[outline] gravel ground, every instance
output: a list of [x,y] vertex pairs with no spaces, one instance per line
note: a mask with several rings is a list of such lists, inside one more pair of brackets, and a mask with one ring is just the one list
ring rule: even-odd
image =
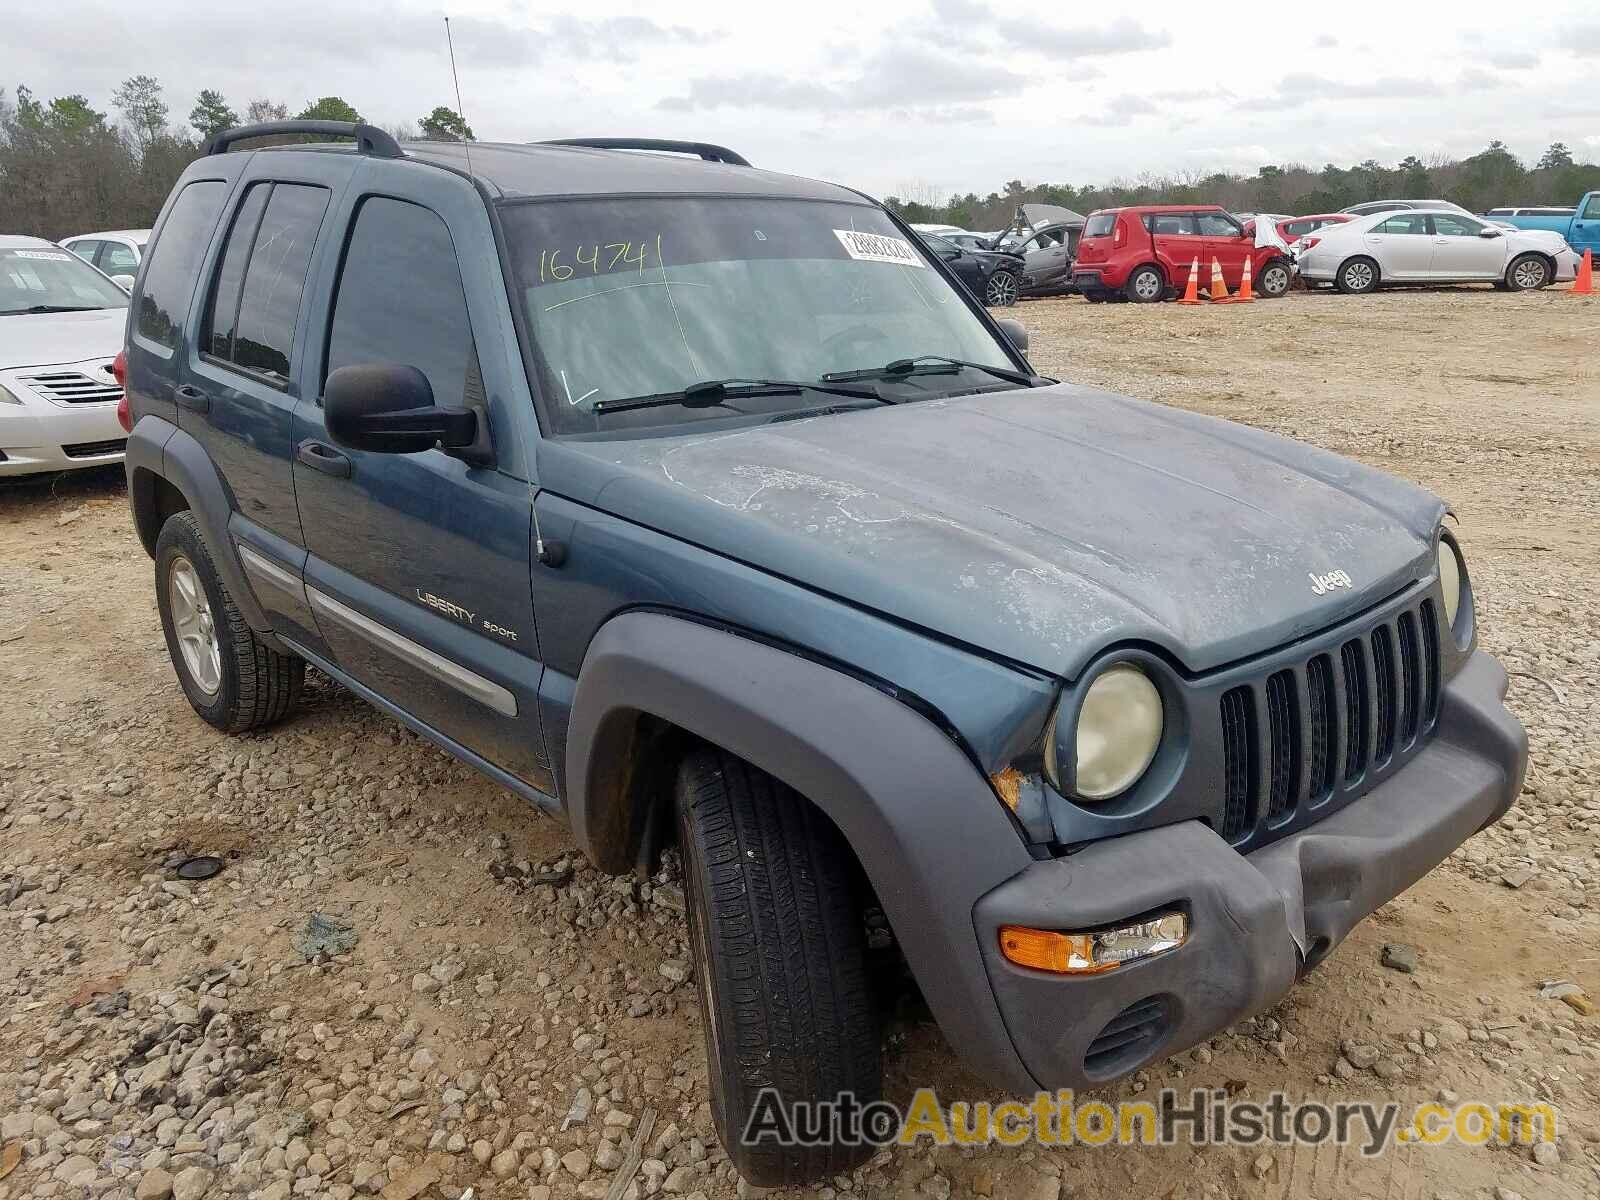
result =
[[[644,1159],[625,1195],[744,1196],[713,1136],[675,864],[647,884],[603,878],[578,859],[565,832],[324,679],[312,677],[303,711],[272,734],[224,739],[192,715],[171,675],[154,609],[150,565],[132,531],[118,474],[89,474],[0,492],[0,1197],[390,1196],[605,1197],[635,1139]],[[1560,979],[1600,996],[1600,744],[1591,732],[1600,699],[1600,619],[1586,599],[1600,560],[1592,533],[1600,518],[1600,303],[1459,289],[1358,299],[1313,295],[1215,311],[1038,301],[1014,311],[1032,331],[1035,365],[1066,378],[1246,421],[1358,457],[1436,489],[1453,500],[1479,600],[1483,641],[1514,673],[1511,702],[1530,728],[1535,758],[1518,809],[1365,925],[1276,1009],[1110,1090],[1111,1098],[1201,1084],[1249,1097],[1551,1099],[1565,1118],[1557,1148],[1405,1149],[1371,1160],[1329,1147],[896,1151],[806,1194],[819,1197],[1398,1197],[1600,1197],[1600,1016],[1540,988]],[[887,1086],[893,1098],[930,1083],[946,1098],[995,1098],[959,1067],[936,1028],[902,1017],[890,1029]],[[221,856],[223,873],[195,884],[174,879],[173,865],[199,853]]]

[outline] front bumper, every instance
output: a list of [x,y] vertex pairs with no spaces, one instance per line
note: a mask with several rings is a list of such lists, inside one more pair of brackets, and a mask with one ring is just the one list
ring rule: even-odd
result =
[[[18,379],[16,372],[7,372],[0,381],[21,403],[0,403],[0,478],[93,467],[122,462],[127,435],[117,418],[115,399],[68,403],[49,400]],[[100,366],[99,360],[56,367],[29,369],[89,373]]]
[[[1242,857],[1202,822],[1190,821],[1096,842],[1065,858],[1037,862],[980,899],[973,910],[978,942],[1002,1018],[1025,1070],[1040,1088],[1093,1087],[1190,1046],[1271,1005],[1372,911],[1419,880],[1472,835],[1504,814],[1520,790],[1528,754],[1523,726],[1503,707],[1507,676],[1498,663],[1480,651],[1470,658],[1444,690],[1437,734],[1429,747],[1372,791],[1317,824]],[[1017,967],[999,953],[999,926],[1011,924],[1058,930],[1091,930],[1174,909],[1188,912],[1189,940],[1175,951],[1093,976],[1070,978]]]
[[1555,282],[1573,281],[1576,276],[1581,257],[1576,251],[1569,248],[1554,255],[1555,265]]

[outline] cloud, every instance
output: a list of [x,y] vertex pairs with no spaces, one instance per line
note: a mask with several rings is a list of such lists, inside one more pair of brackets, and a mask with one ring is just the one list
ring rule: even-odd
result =
[[1010,8],[992,9],[979,0],[932,0],[933,15],[941,21],[961,26],[975,37],[992,36],[1009,50],[1037,53],[1054,59],[1079,59],[1109,56],[1163,48],[1172,44],[1171,34],[1164,30],[1152,30],[1129,18],[1123,17],[1105,24],[1076,27],[1056,26],[1033,18],[1014,15]]
[[1537,53],[1529,51],[1503,50],[1490,53],[1485,60],[1489,65],[1503,69],[1525,69],[1537,66],[1541,58]]
[[1574,26],[1564,34],[1563,41],[1566,48],[1578,54],[1586,56],[1600,56],[1600,24],[1591,23]]
[[1317,48],[1330,48],[1338,46],[1338,39],[1332,35],[1327,33],[1322,33],[1316,37],[1313,44]]
[[1242,111],[1276,111],[1324,101],[1351,99],[1389,100],[1439,96],[1444,92],[1439,84],[1431,80],[1392,76],[1381,77],[1364,81],[1337,80],[1298,71],[1282,76],[1276,93],[1244,100],[1234,107]]
[[826,83],[798,80],[776,73],[759,72],[730,76],[699,77],[691,81],[686,93],[660,100],[658,109],[681,112],[729,107],[742,107],[829,112],[880,110],[915,112],[923,115],[956,114],[955,120],[969,121],[975,118],[971,104],[1020,93],[1030,81],[1024,76],[998,66],[975,64],[970,57],[955,58],[922,46],[895,44],[868,57],[857,73],[842,81]]
[[665,25],[645,17],[629,16],[589,19],[564,14],[551,18],[546,36],[558,40],[565,51],[582,58],[633,61],[643,49],[671,46],[697,47],[712,44],[723,37],[722,31],[703,31],[680,25]]
[[1458,78],[1458,86],[1463,89],[1483,90],[1508,86],[1509,80],[1498,74],[1475,66],[1464,69]]
[[1152,114],[1160,111],[1157,105],[1147,98],[1137,94],[1123,94],[1112,99],[1101,114],[1080,118],[1087,125],[1110,127],[1129,125],[1135,116]]

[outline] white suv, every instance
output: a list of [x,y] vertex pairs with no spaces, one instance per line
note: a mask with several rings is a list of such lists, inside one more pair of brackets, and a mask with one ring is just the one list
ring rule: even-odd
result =
[[54,243],[31,237],[0,235],[0,477],[96,466],[122,461],[126,435],[115,411],[124,391],[111,370],[124,341],[129,296],[105,275]]
[[126,288],[131,288],[150,236],[150,229],[99,232],[75,236],[61,240],[60,245],[77,255]]

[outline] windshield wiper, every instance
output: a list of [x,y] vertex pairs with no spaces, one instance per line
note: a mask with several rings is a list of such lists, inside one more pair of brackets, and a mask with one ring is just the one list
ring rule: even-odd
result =
[[2,315],[20,315],[43,314],[98,310],[102,306],[78,306],[38,304],[27,308],[14,310],[6,310]]
[[834,386],[824,381],[810,383],[780,380],[732,378],[695,383],[681,390],[614,400],[602,400],[595,403],[591,410],[595,415],[673,405],[689,408],[707,408],[721,406],[729,398],[799,394],[807,390],[890,403],[895,401],[879,396],[875,390]]
[[894,360],[881,367],[832,373],[823,376],[824,381],[849,381],[923,374],[953,374],[962,369],[978,370],[1023,386],[1036,386],[1035,377],[1016,371],[971,361],[930,354]]

